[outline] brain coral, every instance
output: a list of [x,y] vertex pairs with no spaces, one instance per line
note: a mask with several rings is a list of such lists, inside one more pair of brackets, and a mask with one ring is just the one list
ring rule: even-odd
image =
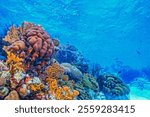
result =
[[121,81],[121,79],[111,74],[106,73],[104,74],[99,76],[97,80],[99,84],[100,89],[103,93],[104,92],[105,95],[107,99],[119,99],[119,97],[123,96],[127,98],[125,99],[128,99],[127,95],[129,94],[130,90],[128,86]]
[[4,46],[4,50],[12,52],[18,56],[22,58],[26,61],[26,64],[29,68],[34,62],[34,66],[37,65],[35,62],[36,61],[38,61],[38,65],[40,64],[39,61],[42,59],[46,59],[52,56],[54,49],[54,44],[52,40],[45,30],[40,26],[32,23],[27,22],[23,22],[21,26],[17,28],[13,26],[12,26],[3,40],[9,43],[9,46]]

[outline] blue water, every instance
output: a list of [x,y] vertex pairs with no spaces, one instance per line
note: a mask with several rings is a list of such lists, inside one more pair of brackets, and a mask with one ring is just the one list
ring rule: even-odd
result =
[[83,54],[87,58],[93,63],[97,63],[104,67],[109,67],[115,64],[119,61],[122,66],[129,66],[121,69],[125,69],[121,75],[124,79],[128,77],[127,81],[135,77],[139,77],[143,72],[150,78],[150,42],[150,0],[124,0],[126,1],[118,0],[55,0],[11,0],[3,1],[5,0],[0,0],[0,35],[6,35],[6,30],[11,24],[20,25],[23,21],[27,21],[42,25],[45,29],[51,36],[59,39],[62,44],[70,43],[77,47]]
[[96,0],[92,1],[88,0],[82,0],[78,1],[70,0],[17,0],[7,0],[7,2],[0,0],[0,15],[1,21],[0,26],[2,31],[5,26],[9,24],[21,24],[22,21],[30,21],[35,23],[40,24],[48,31],[50,35],[54,37],[58,37],[62,44],[63,43],[70,42],[80,49],[86,57],[90,59],[91,61],[100,63],[101,65],[108,66],[116,61],[116,59],[122,61],[125,65],[129,65],[133,67],[138,68],[144,67],[150,64],[150,45],[149,47],[150,39],[150,0],[125,0],[123,3],[122,0]]

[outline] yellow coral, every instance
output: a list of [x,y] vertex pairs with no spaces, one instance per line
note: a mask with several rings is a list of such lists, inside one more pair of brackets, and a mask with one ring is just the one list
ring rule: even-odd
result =
[[44,84],[40,83],[42,84],[30,84],[28,85],[28,89],[34,92],[40,91],[44,88]]
[[71,91],[70,87],[66,86],[61,87],[59,85],[58,87],[57,80],[56,79],[48,78],[47,77],[46,82],[47,82],[49,86],[49,90],[51,94],[52,95],[58,100],[70,100],[74,99],[78,94],[79,96],[79,92],[76,90]]
[[56,98],[54,99],[61,100],[71,100],[75,98],[79,93],[77,90],[73,90],[73,92],[70,87],[66,86],[59,86],[58,82],[60,81],[58,80],[62,80],[64,82],[68,82],[69,78],[67,75],[64,75],[64,69],[57,63],[52,64],[51,66],[47,67],[45,71],[47,75],[46,82],[48,83],[49,87],[49,91],[52,96]]
[[11,74],[12,73],[14,73],[16,71],[24,71],[24,67],[25,68],[23,63],[23,59],[18,57],[14,54],[6,50],[7,56],[6,64],[9,66]]
[[4,37],[6,38],[2,39],[7,42],[11,43],[17,40],[18,40],[18,29],[13,26],[11,28],[10,26],[10,31],[7,32],[7,36]]

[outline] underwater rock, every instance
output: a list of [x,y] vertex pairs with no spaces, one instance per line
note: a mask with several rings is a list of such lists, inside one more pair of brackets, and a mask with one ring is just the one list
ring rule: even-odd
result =
[[21,98],[23,98],[29,94],[29,90],[28,92],[27,87],[25,84],[21,86],[17,89],[17,91],[19,94]]
[[82,76],[82,72],[74,66],[68,63],[63,63],[62,62],[61,67],[65,68],[64,69],[65,74],[69,75],[71,80],[75,80],[76,81],[81,80]]
[[12,90],[6,98],[5,96],[5,100],[19,100],[20,99],[18,94],[17,91],[13,90],[13,92]]
[[5,80],[5,79],[0,77],[0,86],[4,85],[6,81]]
[[107,100],[108,99],[120,99],[120,97],[123,97],[123,99],[128,99],[128,95],[130,91],[129,87],[125,84],[123,82],[121,79],[111,74],[107,73],[106,73],[102,75],[100,75],[97,79],[98,84],[99,82],[99,90],[102,91],[105,95]]

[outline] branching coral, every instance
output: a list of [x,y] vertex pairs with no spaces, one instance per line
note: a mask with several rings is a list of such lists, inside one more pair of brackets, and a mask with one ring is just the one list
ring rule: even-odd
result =
[[6,51],[7,55],[7,58],[6,63],[9,67],[9,70],[11,74],[14,74],[17,70],[17,72],[20,71],[24,71],[25,69],[23,62],[23,60],[24,59],[20,58],[14,54],[10,52]]
[[7,55],[6,65],[8,66],[11,77],[10,78],[11,88],[15,88],[18,84],[18,82],[16,78],[15,77],[16,74],[20,73],[21,74],[25,69],[23,62],[23,60],[24,59],[20,58],[14,54],[10,52],[6,51]]
[[99,78],[97,80],[99,84],[101,92],[102,91],[103,91],[107,99],[118,99],[119,96],[125,96],[125,97],[129,94],[130,90],[128,86],[121,81],[121,79],[111,74],[106,74],[99,76]]

